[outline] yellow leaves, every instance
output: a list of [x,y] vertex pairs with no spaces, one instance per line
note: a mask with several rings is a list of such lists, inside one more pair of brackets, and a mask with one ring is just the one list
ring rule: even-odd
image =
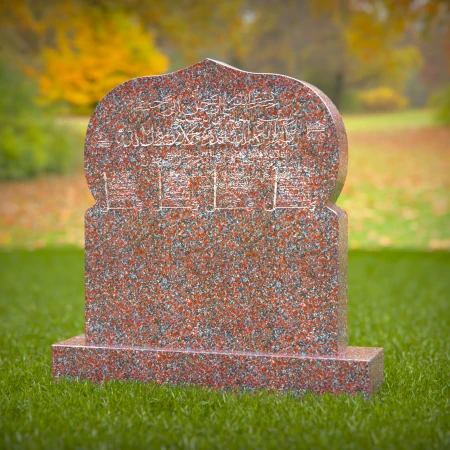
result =
[[45,69],[39,80],[42,95],[49,101],[63,100],[79,107],[90,108],[110,90],[126,80],[140,76],[160,74],[166,71],[169,63],[167,57],[156,48],[153,37],[129,17],[121,13],[112,13],[106,16],[93,13],[89,15],[80,13],[66,22],[61,21],[56,34],[56,44],[54,48],[46,47],[42,53]]
[[358,95],[360,101],[364,110],[369,111],[391,111],[405,108],[408,104],[408,99],[399,93],[388,87],[385,86],[361,92]]
[[348,48],[352,55],[358,57],[365,62],[369,62],[379,58],[379,53],[385,50],[387,38],[384,24],[377,21],[371,16],[367,14],[355,13],[352,17],[349,25],[345,32]]
[[347,8],[347,14],[333,7],[330,2],[322,0],[321,3],[324,10],[328,11],[332,14],[345,41],[346,50],[348,57],[346,68],[348,73],[348,83],[357,86],[367,84],[367,81],[376,80],[381,84],[387,84],[397,89],[402,89],[411,70],[419,68],[422,62],[419,49],[415,46],[405,44],[405,27],[407,22],[405,15],[410,22],[414,20],[410,16],[413,9],[410,0],[401,0],[395,3],[387,1],[371,1],[362,3],[343,1]]

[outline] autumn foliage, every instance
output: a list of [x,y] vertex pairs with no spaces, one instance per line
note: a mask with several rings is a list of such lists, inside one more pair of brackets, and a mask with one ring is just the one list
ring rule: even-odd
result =
[[382,86],[380,87],[359,92],[358,95],[359,100],[364,111],[374,112],[379,111],[392,111],[405,108],[408,104],[408,99],[404,96],[392,89],[386,86]]
[[64,100],[79,108],[90,107],[100,100],[105,94],[120,83],[139,76],[161,74],[168,69],[168,58],[157,49],[152,36],[144,31],[139,24],[132,23],[129,17],[116,13],[107,17],[81,16],[71,19],[71,28],[57,30],[56,48],[45,48],[43,52],[45,70],[39,77],[41,93],[49,101]]
[[[4,39],[14,58],[19,58],[29,73],[39,80],[42,97],[51,102],[64,100],[79,112],[90,113],[94,105],[114,86],[132,77],[161,74],[169,70],[169,62],[165,54],[170,55],[170,70],[176,70],[207,57],[220,60],[248,71],[281,73],[310,82],[325,92],[341,110],[349,106],[346,99],[356,99],[359,93],[385,86],[400,95],[406,94],[417,106],[430,91],[442,88],[447,81],[442,73],[447,69],[447,52],[443,43],[447,41],[449,9],[445,0],[416,1],[412,0],[341,1],[327,0],[290,1],[268,0],[228,0],[224,2],[201,2],[197,0],[63,0],[52,2],[45,0],[16,0],[0,3],[0,40]],[[427,76],[426,86],[421,79],[422,75]]]
[[73,0],[64,0],[49,7],[49,3],[43,0],[17,0],[13,3],[0,5],[0,36],[10,43],[10,52],[0,54],[3,60],[13,60],[31,78],[38,81],[41,100],[47,103],[65,102],[78,112],[90,114],[94,106],[106,93],[119,84],[132,78],[148,75],[156,75],[166,72],[169,66],[169,59],[156,45],[154,35],[137,16],[120,8],[108,9],[93,5],[89,2]]

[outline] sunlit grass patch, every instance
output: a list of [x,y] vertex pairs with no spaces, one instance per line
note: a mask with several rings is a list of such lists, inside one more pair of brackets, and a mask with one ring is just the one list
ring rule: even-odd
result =
[[345,126],[348,133],[379,131],[392,131],[410,129],[416,129],[433,126],[435,125],[433,113],[431,110],[421,109],[411,109],[408,110],[384,113],[347,114],[343,116]]

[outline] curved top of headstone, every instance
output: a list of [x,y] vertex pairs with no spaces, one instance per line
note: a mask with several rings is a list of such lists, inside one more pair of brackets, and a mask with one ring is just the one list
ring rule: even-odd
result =
[[156,209],[171,207],[212,210],[241,208],[246,209],[301,208],[315,207],[336,201],[345,180],[347,164],[347,140],[341,117],[328,97],[312,85],[282,75],[245,72],[222,63],[207,59],[182,70],[165,75],[136,78],[117,86],[100,101],[89,123],[85,145],[85,171],[88,184],[97,203],[113,208],[145,208]]

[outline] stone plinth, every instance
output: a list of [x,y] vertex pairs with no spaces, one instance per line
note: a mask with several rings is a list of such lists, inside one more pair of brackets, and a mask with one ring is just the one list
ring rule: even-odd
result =
[[103,346],[87,345],[84,335],[53,345],[53,377],[69,376],[98,382],[114,379],[176,384],[183,383],[218,388],[252,389],[261,388],[283,392],[290,391],[324,393],[324,392],[372,395],[383,379],[383,350],[379,348],[346,347],[342,354],[336,357],[297,356],[280,354],[233,352],[210,352],[190,350],[146,348],[119,346]]

